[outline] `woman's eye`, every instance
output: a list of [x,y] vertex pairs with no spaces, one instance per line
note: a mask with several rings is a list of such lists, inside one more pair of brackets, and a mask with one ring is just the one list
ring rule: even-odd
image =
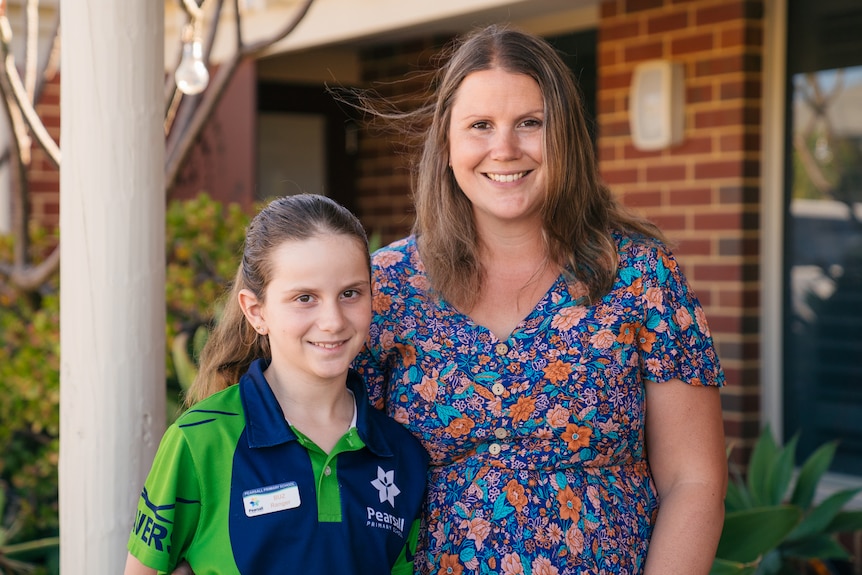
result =
[[522,126],[527,127],[539,127],[543,124],[540,120],[534,119],[529,119],[522,122]]
[[481,122],[476,122],[471,125],[472,128],[478,129],[482,130],[490,128],[490,124],[489,123],[484,121],[479,121]]
[[310,295],[304,294],[305,295],[301,295],[296,298],[297,301],[303,303],[308,303],[312,301],[312,297]]

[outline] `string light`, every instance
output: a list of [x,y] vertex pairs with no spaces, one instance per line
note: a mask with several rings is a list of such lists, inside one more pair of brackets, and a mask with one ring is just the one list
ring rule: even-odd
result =
[[183,31],[183,49],[181,61],[175,72],[175,79],[178,89],[186,95],[195,95],[200,93],[207,87],[209,80],[209,73],[203,58],[203,50],[198,27],[198,20],[186,25]]

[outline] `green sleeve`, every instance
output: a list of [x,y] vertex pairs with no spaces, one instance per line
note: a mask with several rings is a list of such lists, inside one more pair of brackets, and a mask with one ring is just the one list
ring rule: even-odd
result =
[[404,547],[401,553],[393,566],[391,571],[392,575],[413,575],[414,571],[414,563],[413,558],[416,552],[418,539],[420,521],[418,519],[413,522]]
[[135,519],[128,542],[128,551],[145,565],[159,571],[170,572],[184,555],[195,534],[200,513],[201,494],[196,470],[193,463],[188,443],[184,434],[176,425],[171,425],[162,439],[139,499]]

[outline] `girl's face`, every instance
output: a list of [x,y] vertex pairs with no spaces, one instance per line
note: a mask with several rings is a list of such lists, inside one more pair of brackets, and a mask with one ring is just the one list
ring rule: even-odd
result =
[[272,252],[273,275],[266,288],[264,302],[259,301],[249,292],[244,291],[251,304],[243,307],[253,327],[262,327],[269,337],[273,368],[286,385],[296,379],[308,383],[336,382],[343,385],[348,368],[366,340],[371,320],[371,295],[370,276],[365,251],[360,242],[350,236],[327,233],[303,240],[285,242]]
[[452,106],[449,130],[449,148],[450,166],[461,189],[472,204],[477,225],[532,220],[539,217],[539,211],[546,193],[546,180],[543,154],[544,146],[544,102],[538,82],[528,76],[496,68],[472,73],[465,77],[458,89]]

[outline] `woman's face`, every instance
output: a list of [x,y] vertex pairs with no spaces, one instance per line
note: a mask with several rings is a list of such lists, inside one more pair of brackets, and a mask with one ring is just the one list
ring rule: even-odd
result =
[[451,112],[449,131],[449,148],[450,166],[461,189],[472,204],[476,223],[480,230],[485,226],[539,220],[539,211],[546,194],[546,179],[543,154],[545,113],[542,94],[538,83],[527,75],[511,73],[498,68],[470,73],[462,82],[456,93]]

